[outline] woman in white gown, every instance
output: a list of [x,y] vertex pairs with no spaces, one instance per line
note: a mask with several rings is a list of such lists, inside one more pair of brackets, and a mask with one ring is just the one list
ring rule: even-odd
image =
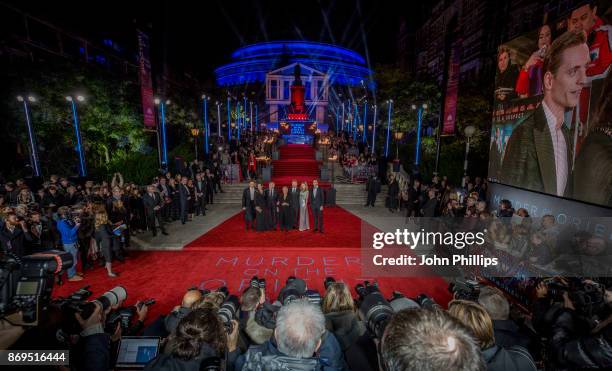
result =
[[299,218],[299,230],[301,231],[308,230],[309,228],[308,199],[309,197],[308,187],[306,182],[303,182],[300,187],[300,192],[299,197],[300,201]]

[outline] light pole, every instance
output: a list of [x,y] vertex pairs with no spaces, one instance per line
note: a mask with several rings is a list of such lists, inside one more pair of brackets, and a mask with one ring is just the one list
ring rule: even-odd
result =
[[191,133],[194,139],[194,145],[195,159],[198,160],[198,151],[197,140],[199,133],[199,129],[195,127],[191,129]]
[[254,102],[250,101],[250,129],[252,134],[254,129],[253,124],[253,103]]
[[355,143],[357,139],[357,121],[358,111],[358,107],[356,102],[354,102],[354,106],[353,123],[352,128],[353,126],[353,139]]
[[365,101],[364,104],[364,109],[363,124],[364,130],[362,134],[362,142],[365,143],[366,143],[367,130],[367,101]]
[[160,107],[161,129],[161,136],[160,134],[161,142],[161,150],[162,168],[168,167],[167,152],[167,145],[166,130],[165,111],[165,107],[171,103],[170,100],[163,101],[163,100],[159,98],[155,98],[154,103]]
[[255,104],[255,128],[259,133],[260,129],[258,123],[258,106],[259,105]]
[[476,130],[475,126],[469,126],[465,127],[464,132],[465,135],[467,139],[466,142],[465,158],[464,163],[464,170],[462,182],[462,187],[466,186],[466,182],[468,163],[468,157],[470,145],[470,141],[471,137],[475,134]]
[[209,134],[210,128],[209,130],[208,115],[208,101],[210,100],[210,96],[202,95],[203,105],[203,116],[204,133],[203,131],[204,137],[204,146],[205,156],[208,157],[209,151]]
[[217,101],[216,102],[218,117],[218,126],[217,135],[220,139],[221,137],[221,115],[220,111],[221,103]]
[[[79,158],[79,173],[80,177],[86,177],[87,175],[86,165],[82,145],[82,140],[80,131],[78,114],[77,109],[76,103],[72,96],[66,96],[66,100],[69,102],[73,116],[73,121],[75,130],[75,134],[77,141],[77,150]],[[76,96],[76,101],[80,102],[84,102],[85,98],[81,95]]]
[[399,142],[402,138],[404,133],[397,131],[394,134],[394,136],[396,144],[396,161],[399,161]]
[[374,155],[375,151],[375,140],[377,121],[377,105],[374,105],[374,116],[372,126],[372,147],[371,154]]
[[341,122],[342,127],[341,130],[344,131],[345,117],[345,104],[343,100],[342,103],[342,118]]
[[226,106],[227,112],[227,116],[228,140],[228,145],[231,140],[231,108],[230,106],[231,102],[230,100],[231,98],[228,93],[227,102],[227,108]]
[[389,100],[387,101],[388,107],[388,117],[387,132],[386,136],[385,153],[385,158],[388,158],[389,146],[390,133],[391,121],[391,115],[393,100]]
[[32,167],[34,171],[34,176],[40,178],[41,174],[37,150],[36,143],[33,131],[30,112],[28,104],[28,101],[32,103],[36,102],[36,98],[30,94],[25,100],[23,96],[17,96],[17,101],[22,102],[24,107],[24,111],[28,133],[28,136],[30,144],[30,162]]
[[428,105],[425,102],[417,107],[417,106],[413,104],[412,107],[413,110],[417,110],[417,141],[415,151],[415,166],[418,166],[420,162],[420,149],[421,139],[422,121],[423,111],[427,109]]

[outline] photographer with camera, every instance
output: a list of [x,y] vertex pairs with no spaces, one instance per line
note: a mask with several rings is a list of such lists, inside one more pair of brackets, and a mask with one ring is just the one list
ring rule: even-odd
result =
[[493,324],[491,318],[483,307],[474,302],[465,300],[453,300],[449,305],[448,313],[458,320],[470,330],[481,349],[487,365],[487,371],[494,371],[500,370],[509,371],[536,371],[537,369],[533,359],[527,350],[520,346],[515,346],[504,348],[496,344],[494,335]]
[[76,355],[72,361],[76,370],[100,371],[108,371],[111,367],[111,341],[115,341],[119,339],[121,335],[119,326],[118,325],[115,332],[112,336],[104,332],[104,325],[106,318],[106,313],[100,303],[94,302],[95,309],[85,320],[80,313],[75,313],[75,316],[82,329],[77,345],[72,353]]
[[345,352],[365,333],[366,329],[364,324],[359,319],[356,312],[354,302],[347,285],[341,282],[336,282],[331,278],[327,278],[325,281],[326,292],[322,302],[322,309],[325,316],[325,322],[327,330],[334,334],[338,341],[343,352]]
[[501,347],[511,347],[517,345],[529,349],[531,340],[527,334],[523,332],[517,323],[510,318],[510,304],[503,294],[497,289],[489,286],[481,287],[478,298],[478,302],[487,312],[491,318],[493,323],[495,343]]
[[219,369],[223,358],[228,347],[228,336],[224,325],[214,309],[210,308],[200,308],[192,311],[179,321],[176,331],[169,337],[163,353],[146,365],[145,370],[189,370],[198,371],[202,369]]
[[10,253],[20,257],[26,255],[25,246],[25,241],[31,241],[32,238],[25,220],[21,219],[13,212],[10,212],[5,215],[5,219],[0,231],[0,245],[3,253]]
[[78,232],[80,225],[80,219],[78,218],[72,219],[70,208],[63,206],[58,209],[57,213],[59,218],[57,222],[57,227],[61,237],[61,241],[63,245],[64,251],[69,252],[73,258],[73,263],[72,267],[68,269],[67,273],[68,277],[68,281],[79,281],[83,279],[80,275],[77,274],[78,250]]
[[[300,370],[325,370],[329,371],[343,369],[342,355],[339,345],[331,333],[326,333],[324,316],[319,306],[311,303],[308,299],[300,298],[283,305],[278,312],[276,319],[276,326],[274,330],[274,336],[263,344],[251,346],[244,355],[238,356],[234,364],[236,370],[281,370],[285,369]],[[238,351],[230,345],[230,351],[233,351],[232,356],[236,356]],[[336,349],[330,352],[334,345]]]
[[549,339],[548,352],[551,358],[548,362],[552,368],[560,370],[569,369],[612,369],[612,290],[596,282],[589,280],[570,280],[557,278],[540,282],[536,288],[536,301],[534,305],[534,324],[541,334]]

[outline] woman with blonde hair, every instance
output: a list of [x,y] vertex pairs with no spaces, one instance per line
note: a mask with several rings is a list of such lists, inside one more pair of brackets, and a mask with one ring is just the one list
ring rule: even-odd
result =
[[299,231],[304,231],[310,229],[309,224],[308,202],[309,196],[308,186],[306,182],[304,182],[300,185],[299,200]]
[[327,330],[334,334],[338,341],[343,351],[345,351],[351,346],[365,333],[366,329],[363,323],[358,318],[355,309],[355,305],[348,286],[342,282],[332,282],[328,286],[322,302],[322,310],[324,314]]
[[105,260],[105,266],[109,277],[117,277],[118,273],[112,271],[112,252],[114,249],[114,245],[115,235],[114,235],[106,212],[97,212],[95,215],[95,220],[94,224],[95,228],[95,236],[96,242]]

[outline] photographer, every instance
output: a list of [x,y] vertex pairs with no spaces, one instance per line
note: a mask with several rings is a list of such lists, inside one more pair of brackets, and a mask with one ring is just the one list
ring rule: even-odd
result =
[[60,234],[64,250],[72,255],[73,259],[73,263],[72,267],[68,269],[67,273],[68,277],[68,281],[79,281],[83,279],[80,275],[77,275],[76,267],[78,260],[78,237],[77,233],[80,226],[80,221],[78,218],[74,221],[70,219],[70,208],[63,206],[58,209],[58,215],[59,219],[57,222],[57,227]]
[[470,330],[481,349],[487,364],[487,371],[507,370],[510,371],[526,371],[531,370],[536,371],[537,369],[531,356],[525,348],[518,346],[503,348],[496,344],[494,336],[493,325],[491,318],[483,307],[478,304],[471,301],[463,300],[453,300],[449,305],[448,312]]
[[[246,323],[244,330],[250,341],[255,344],[262,344],[269,340],[273,334],[274,325],[274,311],[281,307],[271,307],[270,304],[265,304],[265,296],[262,288],[251,286],[243,293],[240,300],[241,306],[241,310],[245,313]],[[263,315],[266,310],[268,311],[265,316]]]
[[0,245],[4,253],[11,253],[19,257],[26,255],[24,241],[31,241],[32,238],[25,220],[20,220],[14,212],[10,212],[6,214],[3,226],[0,229]]
[[[169,337],[164,352],[146,366],[144,370],[190,370],[199,371],[204,364],[215,365],[225,353],[228,341],[228,336],[221,320],[213,308],[197,309],[192,311],[179,321],[176,331]],[[234,329],[238,327],[235,323]]]
[[104,326],[106,315],[99,303],[95,302],[95,310],[87,319],[83,319],[78,312],[75,316],[82,329],[79,340],[73,353],[77,356],[72,360],[75,370],[102,371],[108,371],[111,367],[111,341],[115,341],[119,339],[121,334],[119,325],[117,330],[113,336],[104,332]]
[[179,322],[190,313],[192,312],[192,306],[202,298],[202,294],[200,290],[194,289],[189,289],[184,295],[180,306],[176,306],[163,320],[163,325],[166,334],[170,334],[174,333]]
[[[282,306],[278,313],[273,337],[261,345],[251,346],[244,355],[239,356],[235,363],[235,370],[253,370],[264,369],[268,370],[283,369],[316,370],[325,370],[329,371],[343,369],[341,360],[342,356],[339,346],[332,334],[326,333],[325,328],[325,319],[319,306],[312,304],[306,299],[299,299]],[[233,357],[237,355],[236,345],[231,343],[229,348]],[[329,350],[335,346],[336,350]]]
[[464,326],[446,312],[439,310],[413,309],[405,309],[395,314],[389,323],[380,342],[380,362],[386,371],[438,371],[442,370],[455,371],[483,371],[487,369],[481,353],[472,336]]
[[484,286],[480,291],[478,299],[478,303],[485,309],[492,319],[494,331],[495,343],[501,347],[509,347],[517,345],[529,349],[531,340],[526,334],[522,332],[518,325],[510,318],[510,306],[507,300],[500,291],[489,286]]
[[[549,361],[555,369],[610,369],[612,365],[612,290],[603,288],[600,284],[592,281],[586,280],[571,287],[567,281],[561,280],[557,284],[553,284],[554,289],[550,289],[548,284],[541,282],[536,288],[537,299],[534,309],[534,322],[550,340],[548,349],[552,357]],[[565,290],[558,284],[567,286]]]
[[322,309],[325,316],[325,322],[327,330],[334,334],[340,344],[342,351],[345,352],[350,347],[365,333],[366,329],[364,325],[358,318],[356,313],[353,299],[347,286],[341,282],[331,282],[325,286],[328,286],[322,304]]

